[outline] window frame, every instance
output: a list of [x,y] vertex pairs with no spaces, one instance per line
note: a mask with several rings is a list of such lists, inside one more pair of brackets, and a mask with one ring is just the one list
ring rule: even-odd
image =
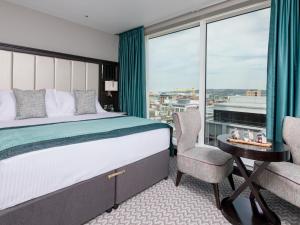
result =
[[148,87],[149,73],[148,42],[150,39],[166,35],[177,32],[194,27],[200,26],[200,33],[199,37],[200,45],[200,58],[199,91],[199,110],[201,114],[201,122],[202,128],[200,131],[197,145],[215,148],[214,146],[209,145],[205,144],[205,123],[206,103],[207,65],[207,25],[211,23],[227,19],[265,9],[270,7],[270,1],[266,1],[249,6],[227,12],[219,14],[214,16],[208,17],[189,23],[176,27],[145,36],[146,58],[146,94],[147,114],[147,118],[149,118],[149,85]]

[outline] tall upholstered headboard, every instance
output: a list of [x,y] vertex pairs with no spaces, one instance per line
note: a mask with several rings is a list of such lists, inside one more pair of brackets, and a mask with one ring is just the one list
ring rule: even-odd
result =
[[11,45],[0,43],[0,89],[10,89],[15,88],[31,90],[36,89],[54,89],[66,91],[79,90],[96,90],[99,96],[99,79],[103,78],[103,64],[110,62],[108,61],[96,59],[43,50]]

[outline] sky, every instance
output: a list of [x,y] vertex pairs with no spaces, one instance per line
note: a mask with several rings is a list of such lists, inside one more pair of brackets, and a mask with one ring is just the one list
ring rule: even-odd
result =
[[[207,89],[266,89],[267,67],[267,57],[269,26],[269,19],[270,9],[266,9],[207,24]],[[193,28],[155,38],[149,40],[148,47],[148,85],[149,91],[157,92],[191,88],[198,89],[200,81],[200,27]]]

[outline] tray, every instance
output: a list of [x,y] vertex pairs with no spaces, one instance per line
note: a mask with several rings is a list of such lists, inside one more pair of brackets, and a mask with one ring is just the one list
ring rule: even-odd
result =
[[253,145],[261,147],[266,147],[268,148],[272,146],[272,143],[260,143],[252,141],[247,141],[239,139],[236,139],[228,138],[227,141],[234,143],[242,144]]

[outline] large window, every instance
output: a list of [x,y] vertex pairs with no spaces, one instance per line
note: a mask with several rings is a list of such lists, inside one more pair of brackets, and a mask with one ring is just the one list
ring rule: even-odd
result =
[[149,118],[166,122],[172,125],[172,114],[175,112],[181,112],[190,108],[194,108],[198,109],[199,105],[199,82],[200,44],[199,40],[200,26],[149,39],[148,44],[148,77],[147,81],[148,97],[148,110]]
[[254,134],[264,129],[266,124],[266,91],[267,69],[267,56],[270,9],[261,10],[207,24],[207,56],[206,89],[206,108],[205,143],[211,145],[217,145],[216,139],[217,135],[224,133],[230,133],[232,129],[237,128],[241,134],[249,130],[254,132]]
[[[216,138],[220,134],[228,133],[237,128],[242,135],[249,130],[255,133],[265,130],[266,124],[266,92],[267,70],[267,58],[270,12],[270,8],[262,8],[258,10],[258,5],[243,10],[198,21],[200,26],[148,39],[148,49],[147,53],[148,65],[147,69],[148,107],[149,118],[172,124],[172,113],[188,110],[190,108],[197,108],[201,111],[203,127],[199,135],[199,144],[217,146]],[[265,3],[260,7],[266,7]]]

